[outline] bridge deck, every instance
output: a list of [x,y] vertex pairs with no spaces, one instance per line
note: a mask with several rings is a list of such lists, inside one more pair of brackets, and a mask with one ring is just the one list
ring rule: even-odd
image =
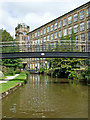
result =
[[70,58],[90,58],[90,52],[18,52],[14,53],[0,53],[0,59],[4,59],[17,58],[67,58],[65,57]]

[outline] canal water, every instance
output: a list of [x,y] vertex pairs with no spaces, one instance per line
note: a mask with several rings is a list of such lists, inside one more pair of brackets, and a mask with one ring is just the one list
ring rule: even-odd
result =
[[77,84],[62,83],[64,84],[57,82],[59,81],[63,79],[64,78],[51,78],[50,76],[44,75],[36,75],[32,74],[31,76],[30,74],[29,80],[27,84],[21,87],[17,90],[11,94],[7,97],[3,99],[2,104],[2,114],[3,118],[88,118],[88,88],[86,85],[80,84],[75,85]]

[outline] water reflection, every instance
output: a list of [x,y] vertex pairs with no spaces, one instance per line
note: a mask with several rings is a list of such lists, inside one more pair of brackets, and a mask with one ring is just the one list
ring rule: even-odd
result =
[[60,81],[60,78],[56,79],[45,75],[32,75],[34,74],[30,75],[30,78],[27,84],[16,91],[4,99],[3,100],[3,117],[22,118],[81,118],[87,118],[88,116],[88,88],[89,87],[78,84],[79,85],[60,84],[52,83],[52,81]]

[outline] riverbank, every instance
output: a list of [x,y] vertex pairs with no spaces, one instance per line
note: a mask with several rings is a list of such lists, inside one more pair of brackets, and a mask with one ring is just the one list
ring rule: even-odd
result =
[[22,72],[17,76],[17,74],[14,78],[14,76],[9,76],[10,79],[7,81],[5,82],[7,83],[1,83],[0,86],[0,95],[1,93],[0,99],[4,98],[6,96],[11,93],[11,92],[15,90],[19,87],[25,84],[26,83],[26,79],[27,77],[26,73]]
[[16,74],[13,76],[4,76],[3,79],[0,80],[0,84],[3,83],[7,83],[8,81],[13,79],[19,75],[20,74]]

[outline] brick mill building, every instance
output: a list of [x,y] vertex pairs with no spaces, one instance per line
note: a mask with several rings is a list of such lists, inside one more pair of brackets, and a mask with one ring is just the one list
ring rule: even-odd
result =
[[[41,50],[38,46],[42,45],[47,45],[51,44],[51,46],[56,46],[58,42],[59,43],[61,44],[61,38],[63,34],[65,40],[68,33],[71,38],[72,29],[73,29],[76,35],[76,43],[80,50],[80,51],[84,52],[85,51],[90,51],[90,45],[89,47],[90,41],[90,2],[87,3],[65,14],[45,24],[39,27],[34,30],[27,33],[28,39],[28,45],[32,45],[32,47],[27,50],[34,52],[35,51],[41,51]],[[45,58],[32,58],[28,59],[28,68],[31,69],[38,68],[38,69],[42,66],[46,67],[45,66]]]

